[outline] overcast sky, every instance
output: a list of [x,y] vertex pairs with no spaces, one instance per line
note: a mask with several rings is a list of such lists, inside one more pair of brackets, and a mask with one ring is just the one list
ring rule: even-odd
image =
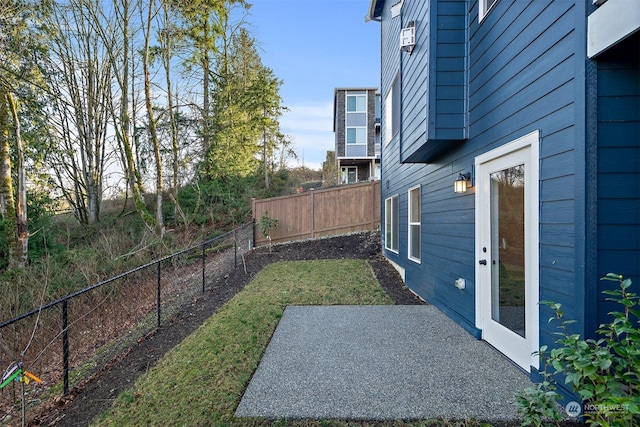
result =
[[376,22],[364,23],[370,0],[248,0],[252,5],[249,13],[250,31],[258,42],[264,65],[272,69],[277,77],[284,81],[280,92],[284,105],[291,110],[281,118],[282,131],[292,138],[300,162],[313,169],[319,169],[326,156],[326,150],[334,150],[333,117],[333,92],[336,87],[379,87],[380,75],[380,24]]

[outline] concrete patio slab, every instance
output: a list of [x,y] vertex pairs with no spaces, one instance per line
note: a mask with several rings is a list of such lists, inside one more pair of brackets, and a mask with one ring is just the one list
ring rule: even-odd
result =
[[470,417],[480,420],[492,421],[517,419],[514,397],[515,392],[531,385],[528,375],[483,341],[478,341],[433,306],[288,306],[236,411],[237,417],[253,417],[301,419],[361,419],[372,420],[437,418],[462,419]]

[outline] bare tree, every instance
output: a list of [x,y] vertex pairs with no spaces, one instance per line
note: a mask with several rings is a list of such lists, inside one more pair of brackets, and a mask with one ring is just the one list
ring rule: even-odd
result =
[[[108,27],[101,31],[101,36],[105,43],[110,46],[109,52],[115,83],[113,87],[110,114],[114,124],[115,133],[120,149],[121,162],[129,188],[133,197],[136,210],[148,226],[154,222],[147,212],[144,197],[144,188],[140,165],[139,146],[139,134],[136,120],[137,104],[135,96],[136,90],[136,50],[138,28],[133,26],[133,16],[136,9],[140,9],[142,5],[141,1],[121,0],[112,0],[110,7],[103,12],[103,18],[105,22],[113,23],[113,27]],[[112,16],[105,15],[111,10]]]
[[21,134],[21,128],[18,113],[18,107],[17,102],[12,93],[8,91],[7,96],[7,101],[13,122],[15,147],[16,147],[16,169],[18,185],[17,188],[17,202],[15,210],[16,218],[16,225],[14,245],[14,252],[12,258],[12,264],[19,267],[23,267],[27,264],[29,234],[27,222],[27,195],[26,172],[24,151],[24,147]]
[[174,32],[171,25],[171,9],[168,0],[162,0],[162,24],[160,29],[158,38],[164,71],[167,96],[167,112],[169,116],[170,132],[172,152],[172,169],[173,173],[171,189],[171,193],[174,204],[174,217],[179,210],[177,198],[177,194],[179,182],[179,156],[178,133],[176,118],[176,114],[174,110],[174,97],[172,85],[171,70],[171,61],[173,57],[174,43]]
[[144,74],[144,84],[145,102],[148,119],[148,129],[154,153],[156,173],[156,213],[155,222],[156,234],[162,237],[164,234],[164,225],[162,213],[163,200],[162,195],[163,190],[162,165],[162,161],[159,138],[156,128],[156,122],[151,94],[150,55],[151,33],[152,25],[155,15],[155,1],[149,0],[146,21],[144,27],[144,46],[142,58]]
[[97,30],[102,23],[95,19],[101,11],[101,2],[89,0],[71,0],[64,4],[58,4],[52,10],[48,27],[51,31],[49,35],[51,41],[50,86],[54,88],[57,101],[54,106],[54,113],[57,118],[54,128],[61,145],[55,156],[57,162],[54,166],[60,182],[60,186],[80,221],[92,224],[99,221],[102,201],[107,142],[107,123],[111,93],[112,75],[111,58],[107,51],[111,47],[105,45]]

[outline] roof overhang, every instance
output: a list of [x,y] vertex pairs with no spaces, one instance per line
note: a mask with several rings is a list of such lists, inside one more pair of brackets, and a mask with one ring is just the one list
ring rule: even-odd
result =
[[640,30],[640,7],[633,3],[625,0],[608,0],[597,9],[588,17],[587,48],[587,54],[588,58],[592,58],[605,51]]
[[380,19],[384,5],[384,0],[370,0],[370,4],[368,13],[365,17],[365,21],[380,20]]

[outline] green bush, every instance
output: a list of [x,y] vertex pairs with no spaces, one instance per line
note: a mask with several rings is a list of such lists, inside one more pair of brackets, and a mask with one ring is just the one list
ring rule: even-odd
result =
[[[229,229],[248,221],[251,211],[250,201],[252,197],[261,197],[256,188],[256,177],[237,177],[225,179],[209,180],[203,180],[181,189],[177,195],[178,202],[189,224],[194,224],[200,226],[208,224],[220,229]],[[166,207],[168,211],[174,210],[172,203],[167,203]],[[170,219],[177,222],[183,218],[173,218],[172,212]],[[167,216],[167,210],[164,215]]]
[[560,304],[547,301],[540,302],[554,310],[555,314],[548,322],[560,321],[557,344],[550,352],[545,345],[538,352],[544,364],[543,381],[517,394],[515,399],[519,414],[524,417],[522,425],[541,426],[550,421],[557,424],[563,417],[557,404],[561,397],[558,391],[558,379],[564,377],[564,384],[569,384],[582,401],[584,421],[593,426],[636,426],[640,418],[640,323],[639,296],[628,291],[632,281],[610,272],[601,280],[618,281],[621,289],[602,291],[609,296],[606,300],[620,304],[620,310],[608,313],[614,318],[610,323],[601,325],[597,331],[598,339],[581,339],[579,334],[570,334],[568,326],[576,321],[563,319],[564,314]]
[[276,230],[278,226],[279,219],[271,217],[267,209],[262,215],[260,220],[256,223],[258,227],[261,232],[262,236],[268,240],[268,245],[270,253],[272,249],[272,242],[270,234],[272,230]]

